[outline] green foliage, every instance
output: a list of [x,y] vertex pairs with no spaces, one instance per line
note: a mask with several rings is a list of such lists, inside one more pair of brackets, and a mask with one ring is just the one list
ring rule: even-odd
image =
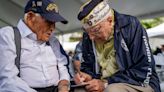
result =
[[76,35],[72,35],[69,39],[69,42],[76,42],[81,40],[83,33],[84,32],[78,32],[74,33]]
[[75,42],[80,41],[81,38],[79,37],[70,37],[69,40],[69,42]]
[[160,17],[160,18],[149,19],[141,20],[141,24],[145,27],[144,28],[148,29],[156,26],[164,22],[164,17]]

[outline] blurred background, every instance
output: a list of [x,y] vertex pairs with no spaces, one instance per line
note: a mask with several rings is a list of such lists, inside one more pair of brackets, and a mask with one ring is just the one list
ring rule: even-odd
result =
[[[159,52],[157,52],[157,50],[161,49],[164,44],[164,0],[109,0],[109,4],[112,8],[121,13],[128,14],[132,15],[137,17],[145,28],[147,32],[152,51],[153,52],[155,57],[157,56]],[[56,3],[59,7],[59,12],[70,22],[66,25],[64,25],[60,23],[57,24],[57,27],[55,33],[56,35],[59,39],[64,48],[68,53],[70,52],[74,52],[77,43],[78,43],[82,36],[83,30],[80,28],[82,27],[80,23],[77,19],[77,14],[80,7],[83,3],[87,1],[88,0],[56,0]],[[4,26],[10,25],[11,26],[16,26],[20,18],[23,18],[24,12],[24,7],[26,3],[29,0],[0,0],[0,28]],[[160,61],[156,60],[157,67],[157,71],[159,75],[161,83],[161,87],[163,91],[164,92],[164,65],[164,59]]]

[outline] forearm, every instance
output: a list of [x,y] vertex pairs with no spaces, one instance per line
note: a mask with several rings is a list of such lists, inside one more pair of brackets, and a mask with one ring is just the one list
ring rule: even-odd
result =
[[76,73],[79,72],[80,72],[81,62],[78,60],[77,60],[73,62],[74,68]]

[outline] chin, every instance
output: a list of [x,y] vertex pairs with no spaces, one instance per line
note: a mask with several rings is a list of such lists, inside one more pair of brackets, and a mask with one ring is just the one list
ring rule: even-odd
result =
[[96,42],[101,43],[105,42],[107,40],[101,39],[95,39]]
[[39,40],[45,42],[49,41],[49,38],[45,38],[43,39]]
[[50,36],[48,36],[44,38],[43,37],[44,41],[49,41]]
[[46,42],[50,40],[49,39],[45,39]]

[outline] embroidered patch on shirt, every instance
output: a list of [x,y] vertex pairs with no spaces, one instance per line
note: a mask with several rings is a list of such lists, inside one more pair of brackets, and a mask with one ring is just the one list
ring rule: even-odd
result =
[[121,41],[121,46],[125,51],[129,52],[129,50],[123,38]]

